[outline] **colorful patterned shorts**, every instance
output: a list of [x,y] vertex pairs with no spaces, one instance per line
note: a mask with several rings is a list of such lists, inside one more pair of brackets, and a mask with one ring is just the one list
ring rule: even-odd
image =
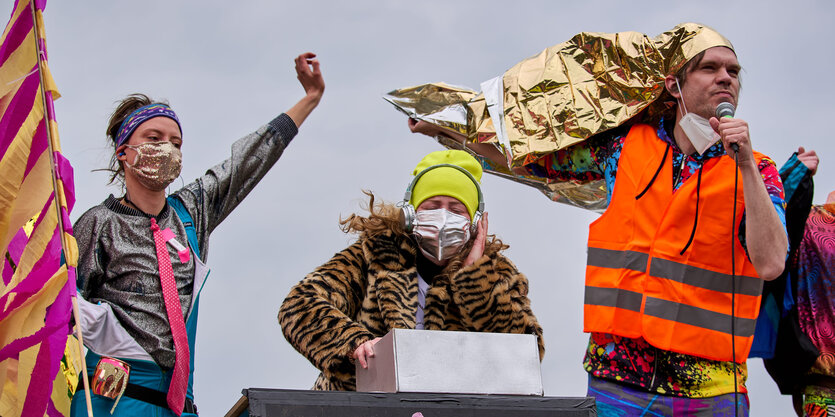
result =
[[[587,395],[596,399],[598,417],[670,417],[689,416],[734,417],[734,393],[704,398],[692,398],[669,396],[646,391],[625,384],[621,384],[590,376]],[[745,417],[749,416],[749,406],[747,394],[738,393],[739,405],[738,416]]]
[[804,398],[803,406],[804,416],[811,417],[835,417],[835,398],[820,395],[806,394]]

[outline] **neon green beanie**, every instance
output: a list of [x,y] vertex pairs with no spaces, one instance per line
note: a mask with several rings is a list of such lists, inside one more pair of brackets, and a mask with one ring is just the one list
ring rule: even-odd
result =
[[[441,195],[453,197],[462,202],[467,207],[471,220],[478,207],[479,198],[477,185],[466,174],[452,167],[439,167],[428,171],[418,179],[412,190],[411,203],[415,209],[424,201],[432,197]],[[482,177],[482,168],[479,162],[467,152],[459,150],[446,150],[433,152],[425,156],[418,164],[413,172],[414,176],[429,167],[441,164],[450,164],[466,169],[479,183]]]

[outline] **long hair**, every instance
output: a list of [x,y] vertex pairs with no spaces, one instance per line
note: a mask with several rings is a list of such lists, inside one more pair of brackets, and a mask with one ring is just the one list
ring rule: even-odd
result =
[[369,197],[369,202],[360,205],[364,210],[368,211],[368,215],[364,217],[355,213],[351,214],[345,219],[340,219],[340,227],[344,233],[354,233],[369,237],[373,237],[386,232],[390,232],[402,237],[407,237],[408,235],[401,225],[400,216],[400,209],[392,204],[376,201],[374,194],[370,191],[364,189],[362,193]]
[[121,100],[111,116],[106,131],[109,144],[113,147],[114,151],[110,159],[108,166],[105,170],[111,172],[111,175],[108,184],[112,184],[117,178],[123,185],[124,181],[124,168],[117,158],[116,149],[118,146],[116,142],[120,128],[125,119],[138,109],[151,104],[161,104],[168,105],[167,101],[156,101],[143,94],[138,93],[134,93]]
[[[404,230],[400,216],[401,209],[393,204],[376,201],[374,194],[370,191],[363,190],[364,194],[369,197],[369,201],[361,206],[368,211],[368,216],[363,216],[353,213],[344,219],[340,219],[340,226],[344,233],[355,233],[367,238],[389,232],[402,239],[409,239],[415,241],[413,236]],[[456,256],[452,258],[444,268],[444,271],[453,271],[460,269],[461,265],[468,255],[473,245],[475,236],[473,236]],[[509,247],[494,235],[488,235],[485,242],[484,255],[492,256]]]

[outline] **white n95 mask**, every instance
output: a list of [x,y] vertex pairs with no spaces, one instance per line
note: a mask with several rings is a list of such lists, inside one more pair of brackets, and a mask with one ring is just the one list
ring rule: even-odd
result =
[[703,117],[693,113],[688,113],[680,120],[679,125],[687,136],[696,151],[701,155],[713,145],[718,142],[721,138],[713,129],[710,125],[709,120]]
[[421,252],[429,259],[437,264],[442,264],[456,255],[470,239],[470,221],[467,217],[442,209],[416,211],[414,233]]
[[714,144],[718,142],[721,138],[713,129],[710,125],[709,120],[697,114],[687,112],[686,106],[684,100],[677,78],[676,83],[680,96],[681,106],[680,110],[683,115],[679,124],[698,154],[702,155],[706,151]]

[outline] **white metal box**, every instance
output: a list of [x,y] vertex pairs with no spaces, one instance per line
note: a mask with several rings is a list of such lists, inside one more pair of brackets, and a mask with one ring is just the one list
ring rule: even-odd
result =
[[520,334],[394,329],[381,339],[374,347],[375,356],[370,358],[368,369],[364,369],[357,363],[357,392],[392,392],[478,394],[523,395],[543,395],[539,356],[536,335]]

